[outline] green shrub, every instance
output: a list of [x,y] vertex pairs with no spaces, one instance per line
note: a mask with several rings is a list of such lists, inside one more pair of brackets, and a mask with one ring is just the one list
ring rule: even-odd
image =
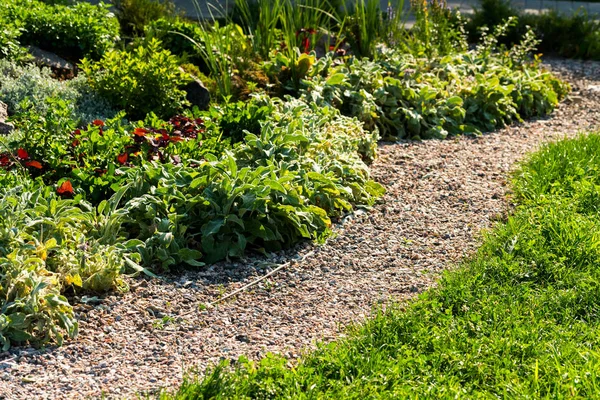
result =
[[122,32],[125,34],[137,36],[143,34],[147,26],[153,22],[162,19],[169,19],[174,18],[176,14],[175,10],[175,6],[172,0],[112,0],[116,10],[116,14],[120,24]]
[[6,23],[0,30],[0,59],[17,60],[17,61],[25,59],[28,53],[26,49],[22,47],[19,41],[22,31],[22,30]]
[[211,113],[216,121],[218,121],[218,125],[224,137],[230,138],[234,144],[243,140],[247,133],[260,134],[262,123],[266,121],[271,115],[273,111],[272,107],[259,105],[252,101],[249,102],[227,103],[221,106],[215,106],[211,109]]
[[[506,0],[480,0],[479,7],[475,8],[473,16],[468,21],[467,26],[467,30],[469,34],[469,40],[472,42],[479,40],[481,27],[485,27],[489,30],[493,29],[497,26],[503,24],[508,20],[519,16],[519,10],[512,5],[510,1]],[[512,27],[501,40],[505,43],[516,43],[520,41],[521,34],[523,33],[521,27]]]
[[129,218],[124,231],[130,234],[129,238],[142,240],[137,249],[147,264],[159,261],[164,268],[183,262],[198,265],[197,259],[210,263],[224,258],[241,256],[247,250],[274,250],[290,246],[304,239],[322,240],[330,234],[330,217],[337,217],[357,206],[370,206],[383,192],[383,188],[369,178],[368,168],[362,160],[373,157],[378,134],[365,132],[357,120],[339,116],[335,110],[313,108],[299,101],[281,102],[263,105],[273,109],[271,116],[257,133],[248,133],[245,139],[221,158],[207,157],[207,161],[196,167],[175,168],[171,164],[158,167],[147,165],[131,171],[132,189],[125,195],[129,199],[124,206]]
[[139,46],[131,52],[121,51],[108,51],[99,62],[95,62],[85,59],[81,61],[81,68],[87,76],[91,87],[107,100],[113,107],[125,110],[132,119],[143,119],[150,111],[161,117],[169,117],[177,113],[186,104],[185,93],[181,88],[189,79],[179,68],[177,59],[167,50],[163,50],[159,41],[154,39],[145,46]]
[[72,61],[76,61],[85,56],[90,58],[97,59],[107,50],[114,47],[115,43],[119,38],[119,28],[118,21],[109,10],[107,5],[93,5],[83,2],[72,6],[44,4],[36,0],[7,0],[6,4],[0,5],[0,17],[4,20],[13,21],[16,26],[23,28],[19,41],[24,45],[34,45],[56,53]]
[[556,54],[566,57],[600,60],[600,24],[595,16],[588,15],[583,9],[572,15],[561,14],[553,10],[538,16],[529,16],[523,19],[523,23],[533,26],[536,33],[542,40],[539,48],[540,52]]

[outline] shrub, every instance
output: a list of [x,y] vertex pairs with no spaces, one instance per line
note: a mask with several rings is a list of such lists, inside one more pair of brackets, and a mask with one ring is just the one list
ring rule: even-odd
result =
[[118,22],[106,5],[93,5],[83,2],[72,6],[60,5],[48,5],[35,0],[8,0],[0,11],[2,19],[12,21],[23,30],[19,41],[24,45],[34,45],[56,53],[70,60],[76,61],[85,56],[95,59],[99,58],[104,52],[113,47],[115,43],[119,38],[119,27]]
[[229,103],[211,108],[211,114],[218,123],[218,125],[224,137],[230,138],[234,144],[243,140],[247,133],[260,134],[262,124],[270,117],[273,111],[273,106],[262,106],[252,101],[245,103],[241,102],[235,103]]
[[112,0],[116,10],[116,14],[120,24],[122,32],[129,35],[133,35],[137,36],[143,34],[147,26],[154,21],[164,18],[175,18],[175,6],[172,0]]
[[21,36],[22,30],[6,23],[0,30],[0,59],[17,60],[17,61],[25,59],[27,57],[28,53],[26,49],[22,47],[19,41],[19,37]]
[[145,46],[139,46],[131,52],[121,51],[108,51],[99,62],[93,62],[87,59],[82,60],[81,68],[87,76],[90,86],[106,99],[116,108],[124,109],[132,119],[143,119],[148,113],[153,112],[160,117],[169,117],[177,113],[186,104],[185,93],[181,88],[189,79],[179,68],[177,60],[168,50],[162,50],[160,42],[154,39]]
[[336,110],[313,108],[299,101],[275,102],[268,107],[275,107],[271,118],[266,121],[259,132],[248,135],[234,150],[219,159],[213,158],[195,168],[178,168],[168,165],[159,168],[149,165],[130,171],[134,188],[125,195],[130,199],[125,205],[129,219],[125,231],[143,241],[137,249],[148,262],[158,258],[164,268],[175,265],[185,257],[211,262],[225,258],[241,256],[246,250],[275,250],[292,245],[303,239],[322,240],[330,234],[330,217],[337,217],[358,205],[369,206],[383,193],[383,187],[369,179],[369,172],[359,153],[363,151],[366,158],[371,157],[378,134],[365,132],[357,120],[339,116]]
[[81,75],[70,81],[57,81],[51,77],[51,71],[47,68],[39,68],[33,65],[22,66],[7,60],[0,60],[0,100],[8,105],[10,113],[17,113],[23,110],[22,102],[28,98],[31,107],[39,114],[45,114],[49,109],[48,98],[60,98],[65,102],[69,110],[69,116],[78,125],[84,125],[96,119],[104,119],[114,117],[116,113],[89,85],[85,77]]

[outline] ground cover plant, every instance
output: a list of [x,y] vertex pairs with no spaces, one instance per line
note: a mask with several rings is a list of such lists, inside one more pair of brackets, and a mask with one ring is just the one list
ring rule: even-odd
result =
[[[418,30],[408,33],[400,29],[400,13],[377,13],[372,1],[337,14],[331,5],[307,0],[300,5],[306,12],[299,16],[287,0],[276,3],[279,13],[269,14],[269,1],[252,10],[247,3],[247,16],[258,11],[258,18],[223,19],[199,24],[179,19],[158,19],[134,33],[147,33],[130,43],[117,43],[119,24],[105,6],[13,0],[0,5],[0,20],[10,18],[12,29],[0,39],[11,44],[0,62],[0,100],[8,105],[14,132],[0,138],[0,195],[7,211],[0,250],[1,338],[3,348],[27,342],[37,345],[76,334],[77,324],[66,296],[85,292],[98,293],[116,288],[126,289],[122,274],[154,274],[180,267],[200,268],[206,263],[243,256],[248,251],[263,253],[288,248],[302,240],[325,241],[335,220],[354,209],[371,207],[385,190],[370,178],[368,164],[375,158],[378,138],[427,138],[487,131],[527,117],[547,115],[565,94],[568,86],[540,68],[539,60],[530,54],[536,42],[529,32],[520,45],[509,49],[497,43],[507,26],[502,25],[469,52],[462,32],[453,30],[449,14],[441,4],[414,3],[420,8]],[[79,76],[62,82],[17,55],[25,44],[35,44],[79,61]],[[186,71],[213,81],[216,93],[207,112],[190,108],[184,87],[191,79]],[[53,35],[40,35],[44,28]]]
[[[483,42],[475,50],[445,56],[424,59],[392,51],[383,54],[378,62],[355,59],[348,63],[336,65],[324,57],[314,68],[322,73],[305,83],[306,87],[300,91],[301,97],[317,104],[338,107],[344,114],[358,117],[369,127],[376,126],[385,138],[443,138],[449,134],[474,133],[491,130],[534,115],[547,115],[568,91],[568,87],[550,74],[540,69],[538,59],[530,60],[528,55],[537,42],[529,33],[520,44],[508,51],[497,43],[511,24],[498,26],[494,34],[485,36]],[[491,55],[502,51],[505,56],[497,57]]]
[[230,370],[224,362],[201,379],[189,378],[176,394],[162,394],[161,399],[236,398],[406,398],[507,397],[558,398],[565,397],[586,398],[595,397],[600,359],[596,350],[598,346],[598,273],[600,233],[598,206],[600,176],[597,155],[600,148],[600,134],[592,134],[550,145],[529,157],[515,174],[513,184],[517,205],[511,216],[487,233],[478,252],[457,269],[446,273],[437,286],[410,302],[390,307],[362,325],[353,327],[348,337],[307,354],[291,367],[286,359],[271,355],[256,363],[242,359]]
[[53,79],[50,68],[40,68],[34,65],[24,65],[4,58],[0,63],[0,100],[8,106],[9,113],[14,114],[19,113],[29,108],[40,114],[44,115],[53,108],[48,100],[52,98],[62,99],[69,110],[70,117],[78,124],[87,124],[97,119],[104,119],[113,118],[118,112],[110,106],[108,102],[92,89],[83,75],[67,81],[60,81]]

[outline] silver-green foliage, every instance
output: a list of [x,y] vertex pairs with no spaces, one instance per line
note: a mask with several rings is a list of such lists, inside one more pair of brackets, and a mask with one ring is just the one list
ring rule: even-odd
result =
[[120,277],[125,264],[124,247],[114,245],[117,240],[115,224],[121,217],[119,213],[103,213],[93,209],[81,199],[65,200],[58,198],[50,188],[33,189],[29,186],[19,186],[1,191],[0,200],[0,348],[7,349],[10,345],[18,342],[55,340],[60,344],[65,336],[74,336],[77,332],[78,326],[71,306],[61,293],[68,287],[76,292],[87,291],[98,292],[117,287],[124,287]]
[[39,68],[34,65],[27,65],[23,66],[7,60],[0,60],[0,100],[8,105],[10,113],[15,113],[22,110],[21,102],[27,99],[32,103],[35,110],[40,114],[45,114],[48,110],[49,104],[45,101],[49,98],[59,98],[65,101],[71,110],[72,118],[82,124],[86,124],[96,119],[108,119],[116,116],[116,111],[109,106],[107,102],[92,90],[86,81],[85,77],[81,75],[72,80],[66,81],[59,81],[51,77],[51,71],[47,68]]

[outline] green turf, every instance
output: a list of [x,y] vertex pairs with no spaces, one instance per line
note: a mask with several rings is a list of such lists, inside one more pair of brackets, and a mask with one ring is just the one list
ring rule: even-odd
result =
[[212,370],[201,380],[189,379],[176,394],[163,394],[162,399],[242,398],[337,399],[419,398],[600,398],[600,185],[600,136],[591,135],[554,144],[531,156],[516,175],[513,187],[519,205],[510,217],[487,234],[478,252],[458,269],[445,274],[436,289],[429,290],[407,304],[392,307],[360,326],[351,329],[349,338],[321,348],[307,355],[292,367],[285,359],[271,356],[256,364],[241,360],[232,371],[223,364]]

